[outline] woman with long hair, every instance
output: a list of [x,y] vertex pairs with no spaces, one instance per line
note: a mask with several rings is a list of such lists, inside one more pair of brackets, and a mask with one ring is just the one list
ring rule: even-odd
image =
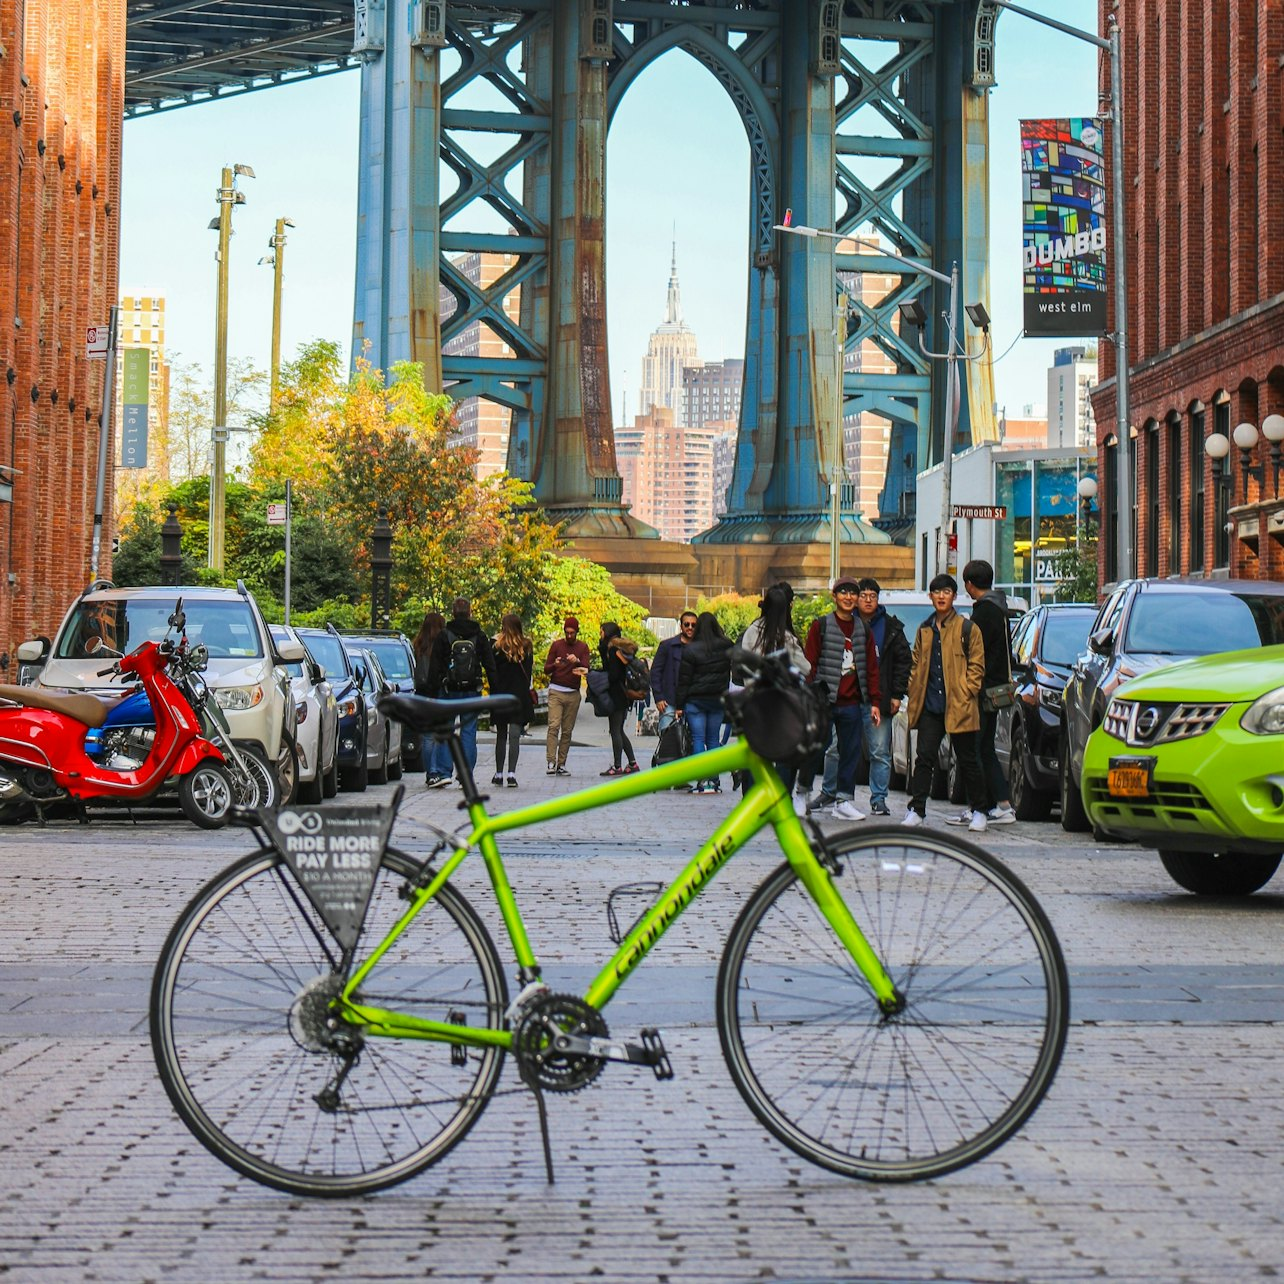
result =
[[[415,655],[414,681],[416,694],[436,698],[440,691],[429,683],[430,660],[439,635],[445,630],[446,622],[441,612],[429,611],[425,615],[412,644]],[[426,775],[427,788],[441,788],[450,782],[453,768],[448,744],[436,740],[430,733],[422,736],[422,765]]]
[[[796,634],[792,619],[792,603],[794,595],[791,587],[783,581],[766,590],[760,602],[760,616],[748,626],[740,641],[741,648],[766,656],[783,650],[787,653],[791,667],[806,675],[811,671],[803,646]],[[792,794],[798,771],[797,767],[775,762],[775,768]]]
[[524,634],[521,619],[511,612],[502,617],[500,631],[494,639],[495,681],[491,689],[492,695],[507,694],[517,697],[520,707],[518,712],[504,717],[497,716],[493,721],[496,738],[496,769],[491,784],[517,787],[516,767],[519,755],[521,737],[534,716],[531,689],[533,662],[533,644]]
[[[698,616],[693,641],[683,648],[678,680],[676,702],[680,717],[686,717],[692,733],[693,753],[697,754],[718,746],[723,714],[722,699],[730,684],[730,661],[728,655],[732,645],[712,612],[704,612]],[[690,793],[721,793],[720,779],[715,777],[692,784]]]
[[613,765],[599,774],[606,776],[616,776],[639,771],[632,745],[624,730],[625,722],[631,702],[626,692],[625,678],[629,661],[638,651],[637,643],[623,637],[618,623],[609,621],[601,624],[599,650],[603,671],[607,673],[612,709],[607,721],[611,737]]

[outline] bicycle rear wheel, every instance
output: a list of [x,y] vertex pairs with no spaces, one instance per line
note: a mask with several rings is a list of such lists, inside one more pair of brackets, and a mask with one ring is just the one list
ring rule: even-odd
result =
[[[169,935],[155,970],[149,1012],[157,1068],[176,1111],[200,1141],[233,1169],[268,1185],[303,1195],[345,1196],[372,1191],[406,1179],[442,1157],[463,1138],[484,1109],[501,1073],[503,1049],[480,1050],[433,1041],[364,1037],[346,1025],[330,1031],[328,1001],[341,987],[338,946],[277,853],[245,857],[210,882],[188,906]],[[502,967],[486,929],[464,897],[446,885],[367,977],[358,997],[408,1015],[501,1029],[508,1000]],[[374,946],[408,907],[397,893],[419,867],[391,850],[382,858],[361,940]]]
[[907,1181],[940,1175],[977,1160],[1009,1138],[1033,1112],[1052,1081],[1064,1047],[1069,1015],[1069,982],[1059,944],[1044,912],[1018,878],[985,852],[961,840],[885,827],[833,835],[829,846],[841,859],[835,885],[906,1002],[903,1011],[885,1018],[863,976],[787,863],[770,875],[749,900],[729,935],[718,978],[717,1017],[724,1055],[739,1091],[768,1131],[810,1161],[848,1176],[881,1181]]

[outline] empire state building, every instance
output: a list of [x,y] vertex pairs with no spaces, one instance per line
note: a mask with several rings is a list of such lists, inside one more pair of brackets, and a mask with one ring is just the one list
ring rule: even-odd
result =
[[700,366],[695,333],[682,321],[679,285],[676,264],[676,243],[674,243],[665,320],[651,335],[642,366],[642,384],[639,401],[640,413],[646,416],[659,406],[673,411],[674,422],[681,427],[684,423],[683,369]]

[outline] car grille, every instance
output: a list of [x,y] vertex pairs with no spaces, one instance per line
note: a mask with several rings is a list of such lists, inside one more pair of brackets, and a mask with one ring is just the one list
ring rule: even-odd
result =
[[1190,739],[1208,733],[1230,707],[1229,703],[1211,704],[1165,703],[1123,699],[1113,699],[1102,724],[1107,733],[1133,747],[1144,747]]
[[1108,791],[1106,776],[1096,776],[1085,779],[1085,792],[1097,815],[1106,823],[1111,817],[1125,824],[1128,820],[1161,819],[1178,829],[1182,821],[1195,822],[1199,813],[1215,813],[1211,804],[1198,787],[1187,783],[1159,781],[1154,782],[1151,795],[1143,799],[1121,799],[1113,797]]

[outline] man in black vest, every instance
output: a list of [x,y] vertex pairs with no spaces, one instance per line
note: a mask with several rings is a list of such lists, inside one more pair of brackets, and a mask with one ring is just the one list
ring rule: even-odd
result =
[[[836,734],[839,748],[838,795],[830,814],[838,820],[863,820],[865,816],[854,803],[855,778],[860,754],[862,724],[867,716],[875,727],[881,723],[878,655],[872,635],[857,615],[858,578],[840,574],[831,584],[836,610],[812,623],[803,649],[811,666],[810,682],[823,682],[827,688],[831,714],[831,736]],[[817,766],[823,759],[823,750],[818,759],[801,772],[795,790],[795,810],[804,809]]]

